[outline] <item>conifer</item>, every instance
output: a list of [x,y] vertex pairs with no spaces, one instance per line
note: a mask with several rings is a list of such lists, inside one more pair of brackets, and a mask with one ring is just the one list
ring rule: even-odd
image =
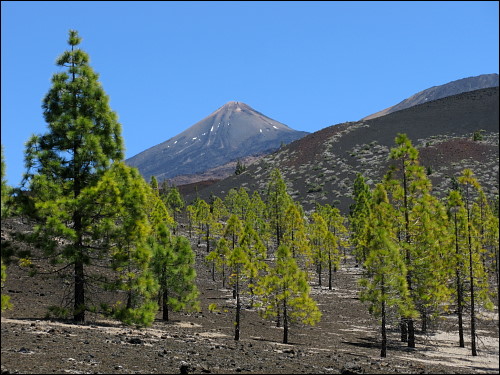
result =
[[[38,214],[42,221],[37,233],[47,239],[45,249],[53,255],[55,250],[55,238],[59,237],[71,242],[61,255],[74,269],[73,315],[76,321],[84,322],[87,307],[85,265],[90,262],[93,247],[88,241],[84,231],[83,223],[86,219],[83,212],[75,207],[75,202],[85,188],[95,186],[105,171],[109,168],[113,161],[123,160],[123,144],[121,136],[121,127],[117,120],[117,115],[109,107],[109,100],[98,80],[98,76],[89,65],[89,56],[78,47],[81,41],[78,32],[70,29],[68,43],[71,49],[66,51],[57,59],[56,64],[67,71],[54,74],[52,78],[52,86],[42,102],[43,114],[49,129],[46,134],[32,136],[26,145],[25,159],[27,170],[23,182],[24,187],[28,182]],[[67,211],[61,213],[61,208]]]
[[491,309],[492,305],[490,298],[487,277],[481,258],[482,246],[479,228],[474,225],[474,212],[479,211],[476,201],[477,201],[482,188],[470,169],[464,169],[458,180],[463,192],[462,196],[466,213],[466,236],[468,263],[468,274],[470,306],[471,352],[473,356],[477,356],[477,350],[476,337],[477,333],[476,326],[476,304]]
[[381,318],[381,357],[386,357],[387,347],[386,327],[389,307],[396,307],[400,315],[404,317],[415,316],[409,293],[406,276],[407,270],[401,253],[398,248],[398,244],[394,226],[394,211],[388,201],[386,192],[382,184],[378,184],[373,194],[374,203],[371,212],[367,246],[369,251],[364,266],[366,274],[360,281],[361,288],[360,299],[364,302],[370,302],[369,312],[375,316]]
[[363,264],[367,256],[367,242],[366,233],[369,222],[371,199],[371,192],[362,175],[358,173],[354,183],[354,203],[350,208],[349,220],[352,234],[352,242],[354,249],[354,254],[358,263]]
[[314,325],[321,320],[321,313],[316,303],[310,296],[310,287],[308,283],[306,273],[299,268],[288,246],[281,244],[277,251],[275,265],[269,269],[269,272],[259,280],[256,290],[261,298],[260,306],[262,307],[260,314],[265,318],[273,318],[281,314],[283,318],[283,343],[287,344],[289,340],[289,329],[292,323],[300,323],[310,325]]
[[292,200],[287,191],[286,184],[279,169],[275,168],[270,175],[267,190],[266,202],[267,206],[267,212],[270,224],[275,234],[275,239],[277,248],[281,244],[284,228],[284,221],[285,213]]

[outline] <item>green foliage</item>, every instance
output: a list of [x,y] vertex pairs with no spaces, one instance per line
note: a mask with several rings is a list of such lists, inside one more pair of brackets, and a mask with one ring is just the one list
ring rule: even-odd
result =
[[269,272],[259,280],[256,290],[257,294],[261,297],[260,307],[263,309],[259,310],[263,318],[273,318],[277,316],[280,311],[283,315],[284,329],[283,343],[288,343],[288,333],[289,325],[295,323],[300,323],[310,325],[314,325],[321,320],[321,313],[316,303],[309,295],[310,287],[307,281],[307,274],[299,268],[288,246],[282,245],[277,250],[276,263],[274,267],[270,268]]
[[130,324],[147,325],[153,321],[157,306],[152,300],[158,289],[158,281],[150,270],[153,254],[150,244],[150,238],[167,237],[173,222],[163,204],[154,190],[156,183],[152,180],[153,188],[146,183],[135,169],[129,168],[120,162],[123,158],[123,143],[116,113],[109,108],[109,100],[98,80],[98,76],[89,65],[89,56],[78,47],[81,40],[76,31],[70,30],[68,43],[71,47],[58,58],[57,63],[63,70],[52,77],[52,86],[43,101],[43,114],[48,126],[47,134],[32,136],[26,145],[25,159],[27,170],[23,184],[29,184],[31,205],[40,222],[36,230],[38,241],[49,256],[61,263],[74,266],[73,316],[76,321],[84,321],[86,310],[96,311],[87,298],[88,288],[95,288],[86,270],[88,265],[111,268],[113,272],[104,284],[105,288],[117,291],[117,303],[108,309],[114,316]]
[[159,194],[159,187],[158,182],[155,176],[153,175],[150,180],[150,185],[153,190],[154,191]]
[[181,196],[179,190],[175,187],[171,187],[168,191],[164,197],[164,201],[167,207],[177,226],[178,217],[185,205],[184,201]]
[[245,164],[243,164],[238,158],[235,171],[235,175],[239,175],[244,172],[245,172],[247,168]]
[[[344,224],[346,220],[340,213],[340,210],[327,204],[324,206],[318,204],[316,208],[317,212],[325,222],[327,230],[322,244],[324,248],[324,256],[328,267],[329,281],[329,289],[332,289],[332,271],[336,271],[340,266],[340,262],[342,257],[341,248],[345,248],[349,245],[348,236],[348,231]],[[316,220],[321,228],[321,220]]]
[[283,223],[283,233],[282,244],[286,245],[291,249],[293,257],[297,259],[298,262],[306,267],[312,263],[312,256],[310,244],[308,240],[307,223],[304,218],[304,214],[301,207],[297,204],[291,203],[285,212]]
[[4,160],[3,145],[1,145],[1,217],[3,218],[7,216],[8,214],[8,205],[10,198],[10,193],[11,189],[7,184],[6,177],[5,179],[6,173],[6,165]]
[[[12,305],[10,301],[10,296],[6,295],[2,293],[1,296],[1,311],[12,308]],[[3,260],[1,260],[1,288],[3,291],[5,281],[6,281],[7,276],[6,267],[3,262]]]
[[360,295],[360,300],[369,303],[369,310],[371,314],[381,318],[382,344],[381,356],[386,357],[386,320],[389,308],[395,307],[400,315],[404,317],[415,317],[416,315],[410,295],[406,278],[407,270],[398,246],[394,223],[394,209],[389,203],[383,184],[378,184],[373,194],[373,203],[370,218],[371,225],[369,226],[367,236],[368,240],[367,247],[369,251],[364,265],[365,269],[365,276],[359,281],[362,288]]
[[277,168],[271,171],[267,188],[267,192],[266,201],[268,218],[271,226],[274,230],[277,247],[281,244],[284,230],[284,223],[285,213],[288,207],[292,203],[292,199],[287,192],[286,184],[280,172]]
[[214,262],[218,270],[222,272],[222,285],[224,289],[226,280],[226,267],[228,263],[228,259],[230,252],[227,239],[222,237],[217,243],[215,249],[210,252],[206,257],[207,261]]
[[219,310],[216,303],[212,303],[208,305],[208,309],[211,313],[215,313],[219,312]]
[[351,205],[349,218],[351,230],[352,242],[354,249],[354,253],[358,262],[362,263],[366,260],[368,251],[367,246],[367,231],[370,224],[369,219],[370,216],[371,194],[369,187],[366,183],[363,176],[359,172],[354,182],[354,199],[355,203]]
[[318,285],[322,287],[322,272],[323,266],[327,264],[328,256],[326,249],[327,233],[329,233],[328,228],[326,222],[323,218],[317,211],[312,214],[312,222],[310,226],[310,244],[312,251],[312,257],[316,266],[317,273],[318,277]]
[[242,187],[238,190],[234,188],[229,191],[224,201],[226,207],[229,213],[237,215],[240,220],[245,221],[247,213],[249,209],[250,203],[250,199],[247,192],[245,188]]
[[473,141],[479,141],[483,140],[483,134],[481,134],[485,131],[483,130],[476,130],[478,131],[474,131],[473,136]]
[[58,306],[52,305],[54,306],[49,306],[48,311],[45,318],[49,319],[53,317],[57,319],[68,319],[72,312],[68,309],[60,306]]
[[[108,220],[98,223],[89,222],[89,226],[103,230],[98,236],[105,244],[110,258],[113,275],[108,279],[107,288],[124,292],[126,296],[126,301],[119,299],[112,309],[113,315],[118,319],[128,324],[147,326],[153,322],[158,306],[152,301],[158,290],[158,283],[153,274],[149,269],[153,254],[148,242],[151,236],[155,236],[157,230],[161,230],[160,223],[167,225],[171,221],[166,210],[157,194],[144,180],[136,169],[128,167],[121,163],[115,163],[97,184],[96,188],[82,193],[81,197],[89,202],[96,202],[101,203],[101,207],[109,207]],[[112,198],[111,202],[100,202],[103,197]]]
[[168,321],[168,310],[177,311],[199,311],[200,307],[198,298],[199,294],[195,281],[196,277],[196,272],[194,268],[195,255],[188,240],[186,238],[178,236],[171,241],[167,238],[158,239],[151,244],[154,251],[154,256],[152,264],[152,268],[160,285],[160,291],[163,302],[163,319]]

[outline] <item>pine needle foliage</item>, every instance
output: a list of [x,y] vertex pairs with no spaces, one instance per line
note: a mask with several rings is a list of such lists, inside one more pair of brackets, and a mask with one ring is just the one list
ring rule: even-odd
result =
[[281,244],[276,253],[276,261],[265,276],[261,277],[256,288],[256,292],[261,298],[259,305],[261,309],[259,311],[262,316],[267,319],[274,319],[281,313],[283,320],[283,343],[287,344],[289,340],[289,329],[292,324],[297,323],[309,325],[314,325],[320,321],[322,315],[316,303],[310,296],[310,287],[307,280],[307,274],[300,269],[289,247]]
[[399,248],[393,223],[394,211],[388,201],[387,194],[382,184],[378,184],[373,194],[374,204],[373,202],[370,218],[371,225],[368,230],[367,239],[367,247],[369,251],[364,266],[366,275],[359,281],[362,288],[360,295],[361,301],[369,303],[369,310],[371,314],[381,318],[381,331],[382,335],[381,352],[381,357],[385,357],[387,349],[386,325],[389,308],[395,307],[400,315],[404,317],[415,316],[406,279],[407,270]]
[[84,321],[87,302],[85,291],[86,280],[84,266],[89,264],[93,247],[89,240],[92,236],[85,233],[84,228],[85,214],[79,206],[78,199],[84,189],[95,186],[104,173],[114,161],[123,160],[123,142],[121,136],[121,127],[114,112],[109,108],[109,99],[98,80],[98,74],[89,66],[89,55],[78,47],[81,41],[77,31],[70,29],[68,43],[71,49],[64,51],[55,64],[65,70],[52,76],[52,85],[44,99],[42,107],[44,118],[48,126],[48,132],[42,135],[33,135],[26,144],[25,161],[27,171],[23,180],[23,186],[27,185],[33,195],[32,202],[41,221],[37,233],[48,240],[44,241],[46,251],[53,253],[56,247],[53,239],[60,237],[71,243],[66,247],[60,256],[74,266],[73,316],[76,321]]

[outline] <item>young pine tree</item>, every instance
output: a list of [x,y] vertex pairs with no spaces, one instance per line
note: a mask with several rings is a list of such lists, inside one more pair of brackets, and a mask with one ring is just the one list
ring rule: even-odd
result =
[[[12,308],[12,305],[10,301],[10,296],[6,295],[2,293],[1,296],[1,311]],[[3,260],[1,260],[1,288],[3,291],[5,281],[6,281],[7,276],[6,267],[3,262]]]
[[489,309],[493,307],[489,296],[490,292],[488,287],[487,274],[481,259],[481,253],[483,250],[481,241],[480,228],[474,225],[474,212],[478,213],[477,201],[480,195],[482,188],[470,169],[465,169],[457,180],[461,186],[463,200],[466,213],[466,236],[468,264],[468,274],[470,306],[471,352],[473,356],[477,356],[476,332],[476,305],[482,306]]
[[378,184],[374,192],[374,203],[370,217],[370,223],[367,246],[368,250],[367,258],[364,264],[366,275],[360,281],[361,286],[360,299],[364,302],[370,302],[369,312],[375,316],[381,318],[381,357],[387,357],[387,344],[386,325],[389,308],[395,306],[402,317],[410,317],[414,314],[406,279],[406,267],[399,250],[393,224],[393,209],[388,202],[387,195],[383,185]]
[[371,200],[371,192],[362,175],[358,173],[354,183],[354,199],[355,203],[350,207],[349,219],[352,233],[352,241],[354,249],[354,252],[357,262],[363,264],[367,257],[368,249],[367,251],[366,233],[369,223]]
[[448,215],[451,229],[450,231],[453,235],[453,243],[454,253],[451,259],[451,263],[450,268],[454,274],[452,280],[452,285],[454,292],[454,300],[456,304],[456,308],[458,319],[459,347],[465,347],[463,322],[464,306],[464,292],[465,284],[467,259],[465,250],[467,246],[466,237],[467,228],[466,211],[460,193],[455,190],[451,190],[447,198]]
[[177,226],[178,226],[179,216],[181,212],[185,205],[181,195],[178,189],[175,186],[170,188],[168,192],[164,198],[164,201],[170,213],[174,220],[175,225],[174,226],[174,235],[176,234]]
[[312,214],[312,222],[309,227],[310,231],[310,235],[309,235],[313,258],[316,268],[318,279],[318,284],[320,288],[322,285],[322,276],[323,266],[327,263],[328,257],[326,249],[327,234],[329,233],[328,228],[326,222],[323,218],[317,211]]
[[303,211],[299,205],[295,203],[291,203],[285,212],[283,228],[283,234],[282,243],[288,246],[292,250],[292,255],[300,265],[307,269],[312,262],[312,257],[311,248],[308,240],[307,225]]
[[284,228],[285,213],[288,207],[292,202],[291,198],[288,194],[286,184],[279,170],[274,168],[270,175],[267,190],[267,212],[270,224],[274,230],[276,243],[277,248],[281,244]]
[[94,244],[90,240],[91,236],[86,235],[82,224],[85,219],[85,213],[73,204],[85,188],[94,186],[113,161],[123,160],[123,144],[121,136],[121,127],[117,120],[117,115],[109,108],[109,100],[98,80],[98,76],[89,65],[89,56],[79,46],[81,39],[76,31],[70,29],[68,42],[70,49],[64,52],[57,60],[56,64],[65,70],[52,76],[52,86],[42,102],[43,114],[49,130],[46,134],[32,136],[26,146],[25,158],[27,170],[24,181],[33,195],[34,204],[42,221],[37,232],[41,236],[46,238],[45,249],[54,255],[56,238],[63,239],[68,242],[61,256],[74,270],[73,316],[76,321],[83,323],[87,307],[85,266],[90,263],[94,256]]
[[206,257],[207,260],[213,263],[219,272],[221,272],[222,286],[224,289],[226,286],[226,268],[228,263],[228,259],[230,252],[228,241],[225,237],[220,238],[215,247]]
[[247,261],[244,266],[243,272],[248,279],[248,287],[251,298],[251,304],[253,307],[254,297],[254,289],[253,291],[254,284],[258,279],[263,271],[268,267],[265,261],[267,255],[266,253],[266,249],[257,232],[253,228],[251,222],[246,222],[239,243],[239,245],[245,254]]
[[176,311],[186,310],[187,311],[200,311],[199,298],[199,292],[195,282],[196,278],[196,272],[194,268],[195,256],[188,239],[178,236],[169,241],[166,237],[161,238],[153,244],[154,248],[153,269],[159,281],[162,301],[163,321],[169,321],[169,310]]
[[260,295],[261,299],[260,304],[262,308],[260,311],[264,318],[275,318],[278,314],[282,314],[283,324],[283,343],[288,344],[290,326],[294,323],[300,323],[310,325],[314,325],[320,321],[322,315],[316,303],[310,296],[310,287],[308,283],[306,273],[299,268],[288,246],[281,244],[277,251],[275,266],[271,267],[267,275],[260,278],[256,291]]
[[[345,249],[349,246],[348,231],[345,225],[346,218],[341,215],[340,210],[327,204],[323,206],[318,204],[316,210],[324,219],[328,227],[329,233],[332,234],[327,236],[326,247],[328,255],[329,277],[329,289],[332,289],[332,271],[336,272],[340,264],[342,257],[345,259]],[[342,249],[344,249],[344,253],[342,255]]]
[[7,181],[5,177],[6,175],[6,165],[4,160],[3,145],[1,145],[1,207],[0,205],[1,211],[1,218],[3,218],[7,216],[7,212],[8,212],[7,208],[9,199],[10,188],[7,184]]
[[140,175],[137,169],[129,167],[122,163],[115,163],[103,176],[95,187],[90,187],[83,190],[78,199],[81,209],[85,214],[82,224],[88,234],[93,232],[96,242],[100,242],[101,246],[106,249],[113,272],[107,279],[105,285],[108,290],[116,291],[117,302],[111,307],[106,310],[122,322],[142,326],[149,326],[154,320],[158,307],[154,299],[158,289],[158,283],[150,269],[150,265],[152,258],[152,251],[147,242],[148,238],[155,234],[155,228],[152,218],[157,215],[156,211],[159,207],[154,203],[162,204],[158,196]]

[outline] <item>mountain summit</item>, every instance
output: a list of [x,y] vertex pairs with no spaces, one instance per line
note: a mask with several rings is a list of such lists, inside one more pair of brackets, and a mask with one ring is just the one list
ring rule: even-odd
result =
[[232,101],[227,103],[205,118],[193,125],[183,132],[168,140],[146,150],[126,160],[127,165],[137,167],[147,181],[153,174],[159,181],[181,175],[190,175],[204,172],[209,169],[223,165],[231,161],[248,156],[272,152],[280,147],[282,143],[286,144],[303,137],[309,133],[294,130],[287,126],[264,115],[242,102]]

